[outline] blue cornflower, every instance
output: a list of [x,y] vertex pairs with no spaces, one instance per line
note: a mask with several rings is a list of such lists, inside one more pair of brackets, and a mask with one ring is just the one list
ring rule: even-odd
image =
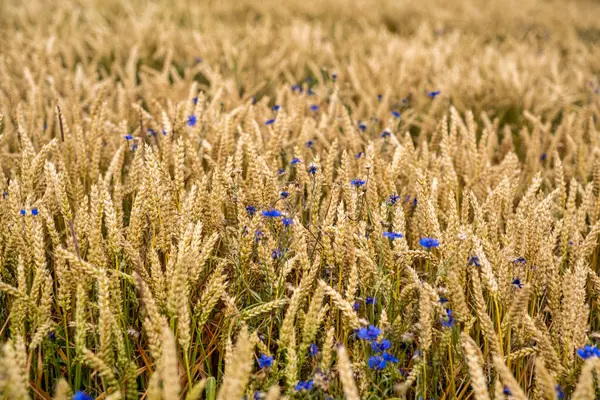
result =
[[398,363],[399,360],[394,356],[393,355],[386,352],[382,352],[382,357],[385,361],[393,363]]
[[4,200],[7,196],[9,194],[7,193],[9,192],[4,191],[6,192],[3,192],[2,196]]
[[298,164],[302,162],[299,158],[296,157],[292,159],[290,164],[293,165],[294,165]]
[[357,152],[356,158],[359,159],[362,157],[363,153],[364,152],[359,152],[358,154]]
[[311,140],[310,140],[306,142],[306,147],[308,148],[312,148],[314,144],[315,143]]
[[439,91],[433,91],[428,93],[428,96],[433,99],[437,96],[440,95],[441,92]]
[[275,105],[272,107],[273,111],[279,111],[281,107],[281,105]]
[[337,78],[337,74],[336,73],[332,73],[331,77],[334,82]]
[[258,363],[260,368],[262,369],[271,367],[273,362],[273,357],[265,354],[261,354],[258,358]]
[[278,169],[278,175],[282,175],[286,172],[285,171],[284,169]]
[[187,125],[192,127],[195,126],[195,125],[197,121],[197,117],[194,115],[190,115],[189,117],[188,115],[188,120]]
[[541,161],[545,161],[547,159],[547,155],[548,154],[544,153],[540,156],[540,159]]
[[154,129],[150,128],[148,128],[147,132],[152,136],[156,136],[156,131]]
[[266,125],[268,126],[269,125],[273,124],[275,121],[275,119],[270,119],[266,121],[265,124]]
[[132,151],[136,151],[138,147],[138,146],[137,142],[136,144],[133,144],[131,149]]
[[319,106],[315,104],[314,104],[310,106],[311,111],[316,112],[319,110]]
[[365,340],[372,341],[376,340],[379,335],[381,334],[381,330],[373,325],[369,325],[369,327],[363,327],[359,329],[358,330],[357,335],[359,339]]
[[393,240],[404,237],[403,236],[403,234],[394,232],[383,232],[383,236],[391,240]]
[[479,267],[481,266],[480,260],[479,259],[477,255],[473,255],[468,257],[468,265]]
[[376,304],[376,299],[375,297],[367,296],[365,300],[366,304],[368,305],[372,305]]
[[313,174],[311,175],[315,175],[317,172],[317,166],[315,165],[310,165],[308,169],[308,173]]
[[247,212],[251,217],[255,215],[256,211],[256,207],[249,205],[245,208]]
[[253,396],[253,400],[260,400],[262,397],[262,393],[259,391],[255,391],[255,392]]
[[452,311],[450,309],[446,309],[446,317],[441,318],[440,323],[441,321],[441,325],[447,328],[451,328],[455,323],[456,322],[452,315]]
[[444,304],[448,302],[448,299],[444,297],[440,297],[438,301],[439,301],[440,304]]
[[391,343],[389,339],[384,339],[380,341],[382,342],[373,341],[371,345],[372,350],[377,353],[386,351],[387,350],[391,347]]
[[163,128],[162,132],[165,137],[167,135],[167,131],[164,129]]
[[563,400],[565,395],[564,396],[564,392],[562,388],[559,384],[556,384],[555,387],[556,397],[557,395],[558,400]]
[[192,100],[192,101],[195,106],[198,102],[198,97],[194,97]]
[[39,212],[37,208],[33,208],[31,209],[31,213],[33,216],[37,216]]
[[24,216],[26,215],[26,211],[25,209],[21,209],[20,211],[20,215]]
[[512,395],[512,394],[508,386],[504,386],[503,393],[508,396]]
[[381,102],[382,100],[382,94],[378,94],[377,97],[378,101]]
[[279,249],[274,249],[271,254],[272,259],[281,259],[283,256],[283,252]]
[[56,336],[54,331],[50,331],[48,334],[48,338],[52,341],[55,341],[56,340]]
[[257,242],[262,239],[263,235],[263,232],[259,230],[257,230],[255,234],[255,238],[256,242]]
[[519,278],[514,279],[511,283],[513,285],[514,285],[520,289],[523,287],[522,283]]
[[302,91],[302,87],[299,85],[294,85],[291,87],[292,91],[292,92],[296,92],[297,91],[301,93]]
[[359,187],[363,186],[366,182],[364,180],[358,179],[354,179],[350,182],[352,186]]
[[272,218],[277,217],[281,217],[282,213],[281,211],[274,209],[270,210],[264,210],[262,211],[262,215],[265,217]]
[[358,338],[364,340],[369,340],[368,337],[368,328],[364,327],[360,327],[356,332]]
[[427,249],[429,249],[439,247],[439,240],[434,238],[424,237],[419,240],[419,244],[423,247]]
[[310,381],[299,381],[295,387],[295,390],[298,391],[304,391],[304,390],[308,391],[312,390],[312,389],[314,385],[314,381],[312,380],[308,380]]
[[384,369],[387,364],[387,361],[382,358],[384,357],[377,355],[373,356],[370,356],[368,360],[368,367],[371,369],[376,370],[380,370]]
[[282,218],[282,222],[285,227],[287,227],[293,224],[293,220],[290,218]]
[[289,197],[289,192],[285,191],[283,191],[280,193],[280,197],[283,199],[285,199]]
[[73,395],[72,400],[93,400],[93,398],[88,394],[83,391],[78,391]]
[[308,350],[310,356],[315,357],[318,353],[318,347],[316,344],[312,343],[311,343]]
[[366,131],[367,127],[367,125],[365,123],[361,122],[359,122],[358,126],[361,131],[364,132]]
[[386,130],[382,132],[380,136],[383,138],[386,138],[391,136],[391,133],[387,130]]
[[390,205],[395,205],[400,197],[400,196],[395,193],[393,193],[388,197],[387,204]]
[[307,95],[310,96],[314,95],[314,92],[310,87],[307,91]]
[[526,261],[527,260],[523,257],[520,257],[516,258],[511,262],[516,263],[525,263]]
[[357,300],[353,305],[353,310],[356,311],[360,308],[360,304]]
[[600,348],[599,350],[596,346],[586,345],[582,348],[578,348],[576,352],[578,356],[584,360],[585,360],[592,357],[600,357]]
[[401,116],[400,112],[399,112],[395,110],[393,112],[392,110],[392,115],[396,118],[400,118]]
[[130,134],[126,135],[125,134],[125,139],[128,140],[128,141],[133,139],[133,136]]

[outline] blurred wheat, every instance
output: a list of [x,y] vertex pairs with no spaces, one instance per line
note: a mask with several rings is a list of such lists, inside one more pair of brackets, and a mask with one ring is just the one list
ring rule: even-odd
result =
[[96,0],[40,1],[5,0],[0,5],[0,397],[10,399],[152,399],[407,398],[438,399],[592,399],[600,397],[599,303],[600,165],[600,4],[589,1],[418,2],[326,0],[181,2]]

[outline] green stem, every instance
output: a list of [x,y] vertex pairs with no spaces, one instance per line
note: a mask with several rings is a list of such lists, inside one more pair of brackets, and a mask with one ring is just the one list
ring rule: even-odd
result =
[[71,364],[70,351],[69,346],[70,348],[68,330],[67,317],[65,312],[63,312],[63,321],[65,333],[66,347],[65,347],[67,359],[67,368],[68,378],[70,382],[71,380]]
[[191,372],[190,370],[189,357],[188,351],[184,351],[184,362],[188,379],[188,390],[191,389],[191,388],[193,384]]

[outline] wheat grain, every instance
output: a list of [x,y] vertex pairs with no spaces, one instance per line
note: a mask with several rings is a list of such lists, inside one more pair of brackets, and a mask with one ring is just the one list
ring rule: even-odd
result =
[[344,394],[346,399],[355,400],[360,399],[359,393],[354,380],[351,366],[346,349],[342,346],[340,346],[335,350],[337,351],[338,361],[337,367],[344,389]]

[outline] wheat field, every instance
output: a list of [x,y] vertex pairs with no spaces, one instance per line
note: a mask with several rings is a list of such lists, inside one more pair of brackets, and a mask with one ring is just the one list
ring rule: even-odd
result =
[[288,0],[234,1],[0,0],[0,395],[4,399],[205,399],[209,400],[346,399],[496,399],[595,399],[600,398],[600,185],[600,3],[592,1],[503,0],[499,1]]

